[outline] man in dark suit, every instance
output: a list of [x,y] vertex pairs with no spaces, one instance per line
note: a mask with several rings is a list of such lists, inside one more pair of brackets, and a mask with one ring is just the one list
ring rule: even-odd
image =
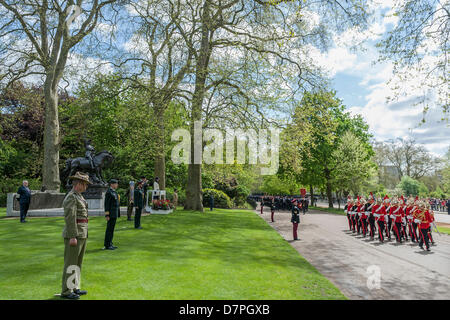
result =
[[19,188],[17,192],[20,196],[19,200],[20,208],[20,222],[23,223],[27,222],[25,219],[28,211],[31,200],[31,192],[29,188],[28,187],[28,181],[24,180],[23,185]]
[[105,213],[105,217],[107,221],[107,226],[105,234],[104,249],[109,250],[114,250],[118,248],[113,245],[112,240],[113,238],[115,225],[117,219],[120,215],[120,197],[117,193],[116,190],[118,186],[118,181],[115,179],[110,179],[110,187],[107,191],[105,195],[105,201],[104,205]]
[[141,180],[137,182],[137,187],[134,191],[134,204],[136,208],[135,211],[135,215],[134,220],[136,229],[142,229],[140,222],[140,221],[142,210],[144,206],[144,200],[143,181]]
[[447,209],[448,211],[448,215],[450,215],[450,199],[448,199],[446,203]]

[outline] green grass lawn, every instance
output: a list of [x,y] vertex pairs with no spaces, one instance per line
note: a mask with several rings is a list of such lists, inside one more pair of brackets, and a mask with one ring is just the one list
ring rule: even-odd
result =
[[6,207],[0,207],[0,218],[5,217],[6,217]]
[[[444,233],[450,235],[450,228],[445,227],[441,227],[439,226],[437,227],[440,233]],[[433,231],[435,231],[434,228]]]
[[[274,230],[251,210],[216,210],[203,213],[188,211],[177,211],[169,215],[151,215],[142,217],[143,230],[135,230],[133,222],[128,222],[124,216],[118,220],[114,237],[114,245],[120,247],[114,251],[102,251],[106,219],[102,217],[92,217],[89,222],[89,236],[81,278],[81,287],[90,293],[81,299],[346,299],[341,292],[302,257]],[[64,221],[62,217],[54,218],[29,218],[27,224],[20,224],[17,219],[0,219],[0,299],[54,299],[54,293],[60,293],[63,262],[63,240],[61,236]]]
[[309,209],[313,210],[317,210],[326,212],[338,214],[343,215],[347,215],[344,212],[343,207],[342,209],[334,208],[325,208],[321,207],[309,206]]

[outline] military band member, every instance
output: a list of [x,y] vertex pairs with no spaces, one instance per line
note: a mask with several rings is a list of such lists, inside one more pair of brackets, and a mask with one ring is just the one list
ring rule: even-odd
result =
[[429,213],[425,208],[425,203],[420,201],[419,205],[419,209],[416,209],[414,213],[415,218],[415,222],[418,223],[420,236],[419,245],[420,248],[423,249],[423,245],[425,242],[426,250],[430,252],[430,248],[428,234],[428,229],[430,226],[431,218]]
[[387,235],[389,242],[391,239],[391,235],[392,223],[394,219],[392,215],[391,217],[390,210],[391,206],[390,204],[390,200],[387,194],[384,198],[383,203],[385,207],[385,223],[386,237]]
[[385,216],[386,210],[385,212],[386,207],[383,204],[381,198],[377,198],[377,201],[372,210],[373,215],[378,226],[378,229],[379,241],[383,243],[384,242],[384,238],[383,233],[385,230]]
[[352,232],[354,233],[356,232],[356,228],[357,220],[356,222],[357,208],[357,202],[353,201],[352,204],[351,212],[350,213],[352,224]]
[[374,240],[374,236],[376,231],[375,220],[375,218],[372,210],[375,203],[375,199],[371,191],[370,195],[369,202],[367,205],[366,210],[366,215],[368,215],[369,231],[369,235],[370,233],[371,240]]
[[404,198],[402,194],[399,205],[402,207],[403,214],[402,212],[402,229],[401,236],[406,240],[404,241],[408,241],[407,225],[406,208],[406,204]]
[[353,208],[352,201],[352,200],[349,195],[347,199],[347,203],[344,207],[344,211],[347,215],[347,217],[349,225],[349,229],[351,232],[352,228],[351,213],[352,206]]
[[427,201],[427,210],[430,216],[430,227],[428,229],[428,235],[432,245],[435,245],[435,243],[432,236],[432,224],[435,220],[434,217],[434,213],[431,209],[431,207],[429,203]]
[[298,225],[300,222],[300,210],[296,204],[297,201],[296,200],[292,200],[292,205],[293,203],[292,210],[292,214],[291,221],[293,224],[293,238],[294,240],[298,240],[297,229],[298,229]]
[[396,239],[397,242],[402,243],[401,239],[402,221],[403,210],[399,203],[398,199],[394,198],[391,203],[390,214],[391,218],[394,222],[394,224],[393,228]]
[[115,226],[117,218],[120,217],[120,197],[117,193],[116,190],[118,186],[118,181],[115,179],[110,179],[110,186],[105,195],[104,210],[105,208],[105,217],[107,221],[107,227],[105,233],[104,245],[104,249],[109,250],[114,250],[118,248],[112,244],[113,239]]
[[360,203],[361,205],[359,209],[359,214],[361,225],[361,226],[363,237],[366,237],[368,224],[367,219],[368,218],[367,213],[366,215],[368,205],[369,205],[364,198],[361,198]]
[[[65,226],[62,235],[64,239],[65,248],[64,253],[64,265],[62,279],[62,286],[61,297],[68,299],[79,299],[81,295],[87,294],[87,292],[80,289],[81,269],[88,236],[88,206],[86,201],[81,194],[86,191],[87,187],[91,183],[87,174],[78,172],[73,176],[69,177],[72,182],[73,188],[66,196],[63,202]],[[75,272],[75,284],[71,280],[72,276]]]
[[360,219],[361,213],[361,207],[362,207],[361,203],[360,199],[361,200],[360,196],[357,196],[357,200],[356,207],[354,215],[355,219],[355,223],[357,231],[357,234],[360,234],[361,230],[361,223]]

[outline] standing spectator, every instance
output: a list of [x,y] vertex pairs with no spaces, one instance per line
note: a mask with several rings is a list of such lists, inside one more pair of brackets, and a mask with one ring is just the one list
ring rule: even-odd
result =
[[448,214],[449,216],[450,214],[450,198],[449,198],[446,203]]
[[139,181],[137,185],[137,187],[134,191],[135,207],[136,207],[134,220],[135,222],[135,228],[138,229],[142,229],[140,222],[140,221],[142,210],[144,206],[144,201],[143,182]]
[[212,193],[210,195],[210,211],[213,211],[214,205],[214,197]]
[[134,189],[135,191],[134,185],[134,181],[130,181],[129,183],[129,187],[125,195],[128,199],[127,214],[127,221],[132,221],[132,219],[131,218],[134,206]]
[[148,181],[145,176],[141,176],[141,180],[143,184],[142,187],[144,194],[144,204],[146,204],[147,198],[148,182]]
[[175,211],[178,203],[178,189],[174,189],[173,198],[173,203],[174,209]]
[[[158,190],[158,191],[153,198],[154,199],[159,199],[159,179],[158,177],[155,177],[153,188],[153,190]],[[158,195],[156,195],[157,193]]]
[[20,197],[19,201],[20,207],[20,222],[23,223],[27,222],[25,219],[28,211],[31,200],[31,192],[29,188],[28,187],[28,181],[24,179],[22,186],[18,189],[17,193]]
[[113,245],[112,239],[113,241],[114,230],[117,218],[120,217],[120,207],[119,205],[120,201],[120,197],[117,193],[116,190],[118,186],[118,180],[114,179],[110,179],[110,187],[107,191],[105,195],[105,201],[104,205],[105,213],[105,217],[107,221],[107,227],[105,232],[104,249],[109,250],[114,250],[118,248]]

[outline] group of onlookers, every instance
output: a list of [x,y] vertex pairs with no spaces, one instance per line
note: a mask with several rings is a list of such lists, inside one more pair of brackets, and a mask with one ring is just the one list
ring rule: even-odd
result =
[[439,211],[444,212],[449,210],[450,204],[450,199],[446,200],[444,199],[432,198],[428,200],[431,207],[431,209],[435,211]]

